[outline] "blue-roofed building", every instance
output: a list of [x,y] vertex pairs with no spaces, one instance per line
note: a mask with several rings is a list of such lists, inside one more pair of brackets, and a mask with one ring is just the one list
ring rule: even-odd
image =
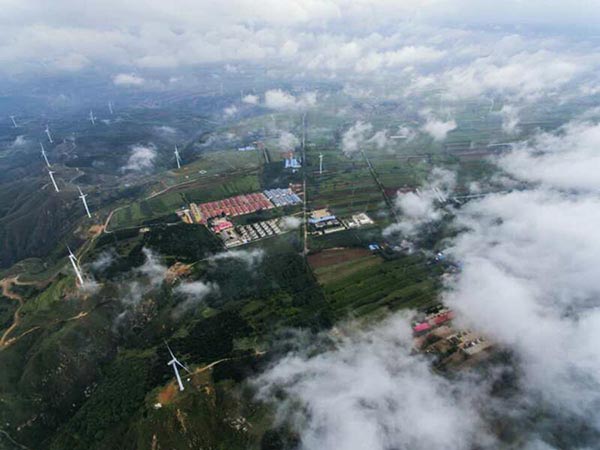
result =
[[291,205],[298,204],[302,202],[302,200],[288,188],[276,188],[272,189],[266,190],[265,189],[264,194],[275,206],[286,206]]

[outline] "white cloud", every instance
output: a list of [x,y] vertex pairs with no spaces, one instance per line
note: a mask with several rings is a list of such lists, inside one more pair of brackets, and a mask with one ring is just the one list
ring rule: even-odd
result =
[[395,200],[395,207],[401,215],[399,221],[387,227],[384,231],[384,235],[390,235],[396,233],[400,233],[404,236],[409,237],[414,237],[421,230],[422,226],[428,224],[438,221],[444,216],[445,212],[439,205],[440,200],[440,196],[446,197],[453,191],[456,182],[454,173],[443,169],[435,168],[432,172],[427,183],[416,192],[399,192]]
[[286,131],[282,131],[279,137],[278,144],[281,149],[285,151],[289,151],[293,150],[300,145],[300,141],[295,135],[291,133]]
[[589,123],[571,123],[564,127],[560,133],[547,133],[539,135],[530,146],[526,144],[517,145],[511,154],[499,160],[500,166],[522,180],[527,180],[566,190],[581,190],[595,192],[600,192],[600,179],[597,174],[600,166],[600,125]]
[[212,262],[216,262],[228,259],[236,259],[246,264],[249,270],[254,269],[262,262],[265,255],[264,250],[260,249],[254,249],[250,250],[231,250],[213,255],[208,259]]
[[387,69],[415,64],[430,63],[439,60],[444,56],[445,52],[430,47],[414,46],[407,46],[398,50],[381,52],[372,52],[359,59],[356,65],[357,72],[372,72],[383,69]]
[[160,287],[164,281],[167,274],[168,268],[163,263],[159,254],[145,247],[142,249],[145,259],[142,265],[132,270],[131,275],[133,279],[123,284],[119,285],[120,299],[124,306],[130,310],[124,310],[118,318],[114,326],[119,326],[122,322],[131,312],[130,308],[134,308],[142,302],[143,297],[153,289]]
[[342,135],[342,150],[347,157],[361,150],[361,146],[365,144],[367,140],[367,135],[372,132],[373,127],[370,123],[366,123],[362,121],[358,121]]
[[76,53],[70,53],[58,56],[54,63],[57,68],[64,71],[69,72],[76,72],[82,70],[90,65],[90,60],[84,55]]
[[436,141],[442,141],[446,139],[448,133],[453,130],[457,127],[456,121],[454,119],[446,120],[440,120],[431,115],[427,115],[426,122],[421,128],[422,131],[428,134]]
[[288,40],[281,46],[280,53],[282,57],[289,58],[295,56],[297,53],[299,48],[299,44],[296,42],[292,40]]
[[317,96],[315,92],[307,92],[297,96],[295,96],[287,92],[280,89],[273,89],[265,92],[265,101],[264,103],[267,108],[284,110],[307,109],[315,106],[317,102]]
[[518,354],[524,377],[522,383],[526,392],[542,397],[554,411],[562,411],[580,418],[596,429],[600,429],[600,417],[594,405],[600,400],[600,352],[594,344],[600,336],[600,289],[597,282],[599,274],[596,262],[600,242],[595,231],[600,221],[600,200],[586,195],[568,197],[550,190],[533,190],[490,196],[483,200],[466,205],[459,217],[459,225],[469,228],[456,241],[450,252],[463,263],[463,270],[445,300],[480,329]]
[[134,74],[121,73],[113,76],[113,83],[118,86],[142,86],[145,82],[144,78]]
[[143,248],[142,250],[145,257],[146,258],[144,264],[137,268],[136,267],[136,272],[145,276],[153,287],[159,286],[164,281],[168,268],[162,262],[159,255],[155,252],[147,248]]
[[174,128],[170,126],[166,126],[162,125],[164,126],[157,126],[153,127],[154,131],[158,134],[166,137],[167,136],[171,137],[177,134],[177,130]]
[[95,271],[101,272],[105,270],[112,265],[115,259],[116,255],[113,249],[109,249],[111,250],[106,250],[99,254],[96,260],[90,263],[90,267]]
[[223,109],[224,116],[227,118],[230,118],[234,116],[238,113],[238,109],[235,105],[231,105]]
[[27,145],[28,141],[25,135],[18,135],[15,139],[10,145],[12,148],[16,148],[23,147],[26,145]]
[[569,55],[544,50],[534,51],[524,51],[505,58],[493,56],[482,57],[465,66],[460,66],[449,70],[441,76],[441,80],[447,87],[449,97],[468,98],[482,95],[487,92],[491,92],[525,98],[534,98],[546,92],[558,89],[574,79],[577,75],[591,67],[589,58]]
[[174,318],[179,318],[184,314],[198,307],[208,295],[217,293],[219,289],[217,284],[209,282],[205,283],[201,281],[195,281],[193,282],[180,283],[174,290],[175,293],[182,294],[185,298],[182,302],[178,303],[174,309],[172,314]]
[[413,140],[416,136],[416,132],[411,128],[407,126],[403,125],[399,126],[394,136],[398,136],[401,140],[405,142],[409,142]]
[[297,229],[302,225],[302,221],[300,218],[293,216],[286,216],[281,219],[280,224],[281,228],[285,230],[293,230]]
[[151,144],[149,146],[137,145],[132,146],[130,155],[127,164],[123,168],[124,171],[134,171],[138,172],[152,169],[154,165],[154,161],[157,155],[155,147]]
[[[486,384],[459,378],[451,381],[440,375],[433,374],[426,360],[411,355],[410,326],[404,318],[397,317],[373,330],[351,334],[336,341],[335,349],[309,356],[311,348],[292,353],[278,362],[255,382],[261,399],[276,400],[279,417],[289,415],[292,422],[299,427],[302,449],[338,450],[427,449],[467,450],[474,447],[487,448],[495,442],[486,430],[479,412],[480,402]],[[290,396],[282,401],[281,392]]]
[[389,135],[387,130],[380,130],[375,133],[372,137],[367,140],[367,143],[373,144],[379,149],[383,149],[389,145],[390,143]]
[[249,104],[256,105],[258,104],[260,99],[259,98],[257,95],[249,94],[247,95],[246,95],[242,98],[242,102],[245,103]]
[[519,112],[520,114],[520,108],[510,105],[503,105],[500,113],[502,117],[502,130],[508,134],[514,134],[518,132],[518,125],[520,121]]
[[[561,86],[583,71],[593,73],[589,58],[580,58],[556,44],[559,38],[547,39],[526,35],[515,38],[514,32],[492,27],[488,24],[547,24],[573,27],[576,23],[595,24],[600,16],[594,3],[580,0],[568,4],[511,1],[484,7],[468,0],[389,1],[316,0],[308,2],[297,0],[264,1],[259,6],[248,0],[233,0],[225,4],[210,0],[191,2],[184,0],[185,6],[174,7],[158,0],[107,1],[85,7],[68,0],[58,0],[50,13],[35,0],[10,1],[3,7],[0,19],[0,40],[9,44],[0,49],[0,70],[7,73],[71,72],[99,67],[121,71],[114,80],[124,86],[146,86],[142,75],[131,75],[146,69],[171,70],[218,62],[229,74],[241,73],[243,62],[257,63],[294,75],[302,75],[306,72],[331,73],[338,77],[396,75],[401,72],[425,69],[418,77],[431,77],[429,70],[443,68],[448,73],[439,79],[460,95],[478,95],[482,89],[513,88],[530,94],[545,83]],[[576,37],[556,27],[551,27],[553,34],[575,41]],[[509,48],[518,48],[522,56],[510,55]],[[466,63],[469,58],[477,60],[472,67]]]

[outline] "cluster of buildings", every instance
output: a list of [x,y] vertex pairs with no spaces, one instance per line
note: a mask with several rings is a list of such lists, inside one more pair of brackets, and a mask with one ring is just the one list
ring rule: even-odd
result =
[[177,211],[178,216],[186,223],[198,223],[207,224],[209,219],[224,217],[233,217],[253,213],[257,211],[270,209],[277,207],[295,205],[302,202],[299,196],[289,188],[268,189],[263,192],[239,195],[221,200],[203,203],[199,204],[191,203],[189,207]]
[[309,229],[312,234],[319,235],[327,234],[335,232],[374,224],[373,220],[367,215],[363,213],[352,215],[351,218],[344,219],[340,219],[336,216],[327,208],[312,211],[308,219],[308,223]]
[[363,226],[372,225],[375,223],[367,214],[363,213],[358,214],[352,215],[350,219],[345,219],[344,222],[347,228],[358,228]]
[[197,205],[200,213],[200,223],[206,223],[209,218],[224,216],[231,217],[252,213],[261,210],[267,210],[275,207],[263,193],[252,193],[250,194],[244,194],[228,198],[222,200],[204,203]]
[[327,208],[323,208],[311,212],[308,222],[309,229],[312,234],[322,235],[344,230],[346,229],[345,225],[332,213]]
[[437,305],[420,314],[413,323],[413,346],[416,351],[437,357],[437,365],[441,368],[458,368],[466,364],[486,357],[490,354],[489,350],[494,344],[481,335],[470,330],[460,330],[455,328],[452,323],[455,313],[442,305]]
[[292,169],[292,171],[296,171],[296,170],[301,168],[302,167],[301,160],[300,160],[295,156],[294,152],[286,152],[284,155],[284,168],[287,169]]
[[240,195],[221,200],[197,204],[192,202],[187,209],[186,207],[176,212],[184,223],[197,223],[205,225],[223,241],[224,245],[228,248],[246,244],[254,241],[280,234],[284,231],[280,225],[281,219],[273,219],[246,225],[236,226],[229,218],[263,210],[267,210],[277,207],[296,205],[303,201],[294,190],[295,186],[289,188],[281,188],[269,189],[262,192]]
[[225,247],[230,248],[235,247],[259,240],[281,234],[285,231],[280,224],[282,219],[277,218],[265,221],[245,225],[235,226],[232,225],[222,229],[215,233],[221,238]]
[[277,207],[288,206],[298,204],[302,202],[299,196],[295,193],[289,188],[275,188],[275,189],[264,190],[264,195]]
[[416,335],[424,334],[434,328],[450,321],[454,318],[454,312],[440,305],[429,309],[426,316],[421,318],[413,323],[413,333]]

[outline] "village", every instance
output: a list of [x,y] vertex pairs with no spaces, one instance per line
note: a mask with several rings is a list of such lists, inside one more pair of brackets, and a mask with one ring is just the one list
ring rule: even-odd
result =
[[[188,207],[181,208],[176,212],[178,216],[184,223],[204,225],[220,238],[226,248],[231,248],[240,246],[266,238],[276,236],[291,230],[289,216],[284,215],[266,220],[253,222],[248,224],[235,224],[233,218],[271,210],[281,211],[283,208],[296,206],[302,204],[304,195],[299,185],[291,185],[286,188],[280,188],[268,189],[260,192],[238,195],[220,200],[202,203],[190,203]],[[344,219],[339,218],[326,207],[309,212],[306,225],[307,232],[313,235],[323,235],[354,228],[373,225],[374,221],[365,213],[354,214]]]
[[453,311],[442,304],[438,304],[418,313],[413,319],[412,325],[413,339],[413,352],[422,353],[433,357],[435,366],[439,369],[448,370],[457,370],[484,360],[490,356],[494,347],[493,342],[477,332],[467,329],[460,329],[454,326],[453,321],[455,315]]

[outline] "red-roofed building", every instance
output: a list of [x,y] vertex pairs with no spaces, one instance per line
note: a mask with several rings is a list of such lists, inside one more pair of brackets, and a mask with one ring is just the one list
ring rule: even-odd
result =
[[448,311],[448,312],[443,313],[434,317],[432,321],[434,325],[440,325],[448,321],[453,319],[454,316],[452,311]]
[[427,322],[423,322],[418,324],[413,327],[413,332],[415,333],[419,333],[430,330],[431,329],[431,325]]
[[218,233],[224,230],[231,228],[233,228],[233,224],[230,222],[226,220],[221,220],[212,226],[214,232]]

